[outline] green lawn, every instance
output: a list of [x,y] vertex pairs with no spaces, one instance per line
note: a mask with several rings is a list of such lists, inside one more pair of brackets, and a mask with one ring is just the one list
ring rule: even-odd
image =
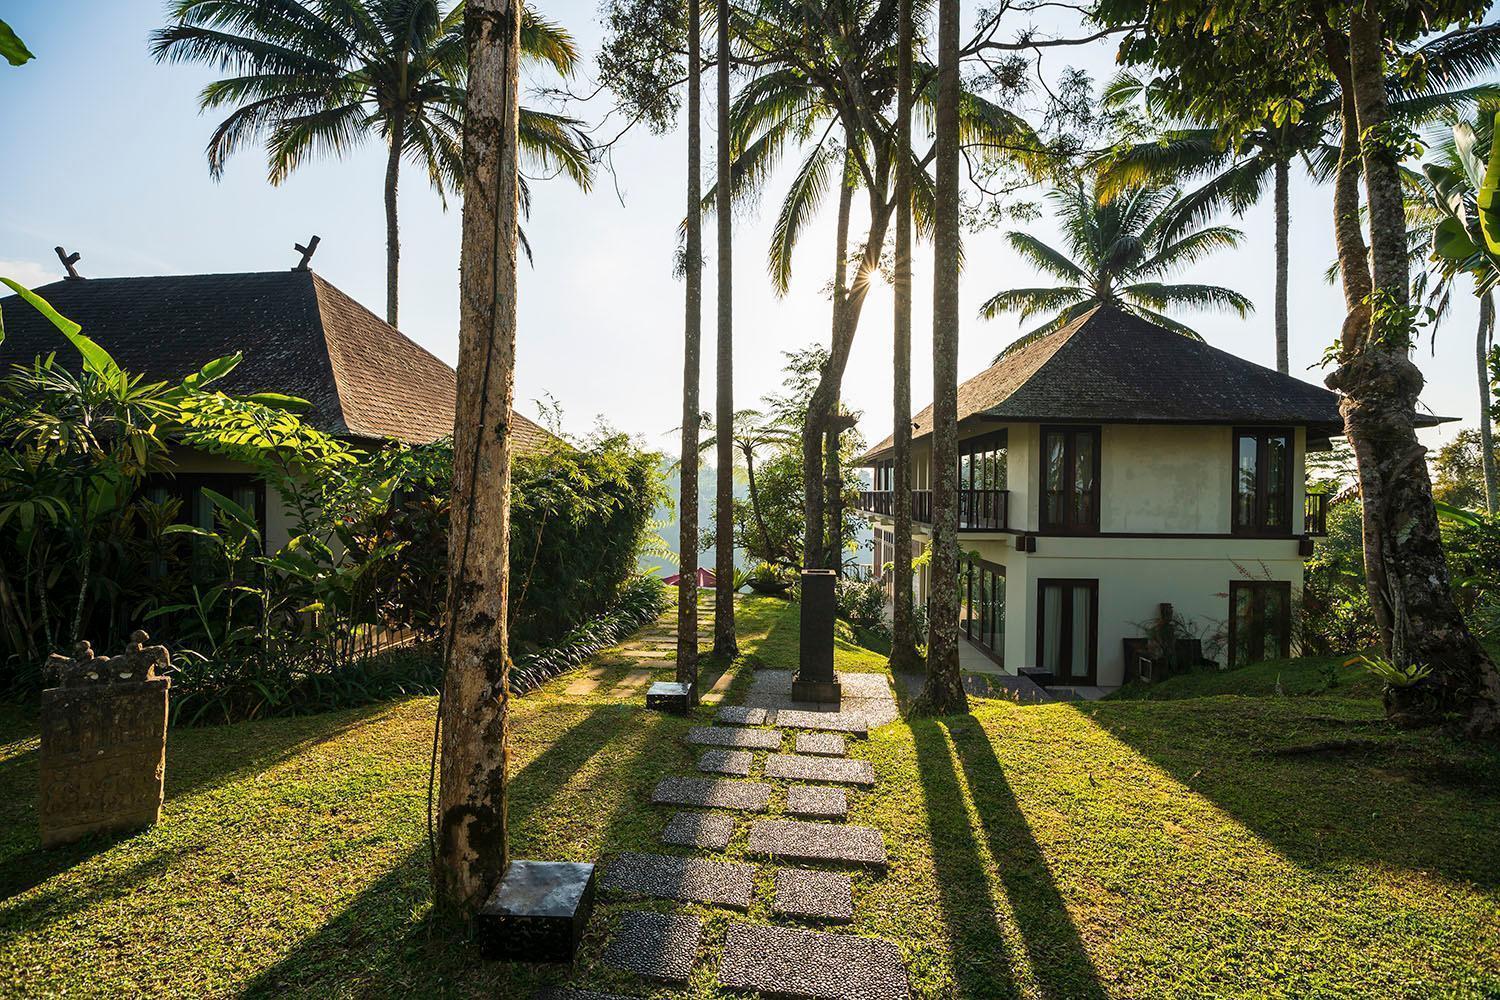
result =
[[[899,942],[919,997],[1496,996],[1500,976],[1500,754],[1463,748],[1434,733],[1398,734],[1384,727],[1375,698],[1348,684],[1326,694],[1290,697],[1220,694],[1023,708],[999,701],[976,702],[972,717],[889,725],[851,751],[876,763],[877,790],[855,797],[851,820],[883,829],[893,864],[887,876],[856,878],[856,930]],[[0,992],[28,995],[477,996],[523,998],[557,972],[488,966],[428,904],[425,792],[434,700],[425,697],[363,710],[171,733],[166,804],[159,827],[132,838],[43,852],[35,839],[35,721],[23,710],[0,708]],[[515,848],[520,856],[591,860],[622,849],[653,849],[666,814],[646,802],[659,773],[691,771],[693,756],[677,737],[692,721],[653,715],[602,695],[566,696],[567,676],[516,704],[513,748]],[[797,652],[794,607],[754,598],[741,606],[743,656],[731,698],[755,665],[790,666]],[[579,969],[591,984],[642,992],[597,968],[608,919],[595,919]],[[841,642],[841,669],[882,670],[880,656]],[[715,997],[712,962],[703,959],[686,996]],[[722,938],[729,916],[705,909],[710,943]],[[770,918],[759,900],[749,919]]]

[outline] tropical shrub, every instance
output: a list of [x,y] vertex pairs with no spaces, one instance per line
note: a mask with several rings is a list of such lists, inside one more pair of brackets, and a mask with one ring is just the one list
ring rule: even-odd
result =
[[643,575],[634,577],[624,585],[619,600],[612,608],[584,622],[550,647],[515,659],[512,664],[511,683],[513,693],[523,694],[583,662],[588,657],[621,641],[640,628],[658,618],[669,603],[667,586],[656,576]]
[[836,593],[837,616],[862,629],[887,637],[889,629],[885,613],[887,596],[879,578],[873,576],[863,580],[842,579],[837,582]]

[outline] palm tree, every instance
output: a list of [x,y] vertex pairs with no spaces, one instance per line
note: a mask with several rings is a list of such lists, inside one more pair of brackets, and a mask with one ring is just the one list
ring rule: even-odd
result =
[[[1275,258],[1276,274],[1274,315],[1277,367],[1283,374],[1289,373],[1289,319],[1287,297],[1290,249],[1289,187],[1292,161],[1301,158],[1315,181],[1326,182],[1337,162],[1338,147],[1329,141],[1329,130],[1336,122],[1339,106],[1336,93],[1321,93],[1308,101],[1309,111],[1295,121],[1268,121],[1231,142],[1210,122],[1182,115],[1156,138],[1113,151],[1103,160],[1098,186],[1105,199],[1121,191],[1150,184],[1180,183],[1190,178],[1209,177],[1201,186],[1179,202],[1177,210],[1193,220],[1206,219],[1227,206],[1238,217],[1261,199],[1268,179],[1272,182],[1275,222]],[[1164,110],[1150,83],[1127,71],[1118,75],[1105,90],[1104,105],[1115,108],[1139,100],[1154,117]]]
[[508,863],[507,822],[509,656],[507,626],[511,434],[489,430],[509,427],[513,389],[516,328],[516,257],[519,207],[518,66],[520,0],[469,0],[476,8],[467,42],[473,85],[466,95],[465,121],[498,123],[499,127],[462,130],[466,197],[463,211],[459,345],[449,560],[446,666],[440,712],[441,737],[435,882],[444,901],[471,916],[505,872]]
[[[732,240],[730,100],[730,23],[731,3],[727,0],[717,0],[717,138],[716,143],[717,265],[718,303],[717,314],[716,405],[720,427],[733,424]],[[715,657],[732,658],[737,652],[734,609],[733,444],[727,434],[719,437],[717,454],[714,652]]]
[[1168,283],[1164,279],[1218,251],[1238,247],[1243,234],[1227,226],[1200,227],[1178,210],[1181,196],[1176,187],[1141,187],[1124,192],[1110,201],[1100,199],[1095,183],[1081,178],[1076,185],[1049,192],[1068,252],[1059,251],[1026,232],[1012,231],[1005,235],[1012,248],[1035,267],[1065,283],[1057,286],[1015,288],[998,292],[981,306],[981,315],[988,319],[1017,310],[1023,322],[1037,314],[1051,314],[1048,320],[1010,345],[1000,356],[1058,328],[1098,306],[1111,306],[1135,314],[1193,339],[1202,339],[1197,332],[1160,312],[1175,307],[1228,310],[1243,317],[1254,309],[1247,297],[1223,286],[1191,283]]
[[[913,158],[912,210],[919,225],[931,219],[932,188],[924,170],[935,154],[896,148],[894,126],[884,113],[896,96],[896,48],[900,43],[894,5],[866,0],[842,6],[799,0],[765,0],[752,15],[742,14],[741,37],[750,57],[766,68],[737,96],[730,116],[736,154],[730,179],[737,196],[754,197],[785,154],[799,151],[803,158],[781,203],[767,258],[774,288],[781,294],[789,287],[793,249],[834,185],[838,185],[830,360],[810,397],[804,429],[805,562],[812,567],[829,560],[827,497],[837,487],[836,464],[824,461],[844,371],[873,276],[877,273],[896,202],[892,187],[897,157]],[[1015,156],[1016,148],[1037,144],[1032,130],[1018,116],[975,93],[965,92],[959,110],[960,139],[970,159],[981,161]],[[852,198],[862,188],[867,200],[868,229],[851,278],[848,248]],[[914,72],[923,81],[914,100],[928,114],[936,103],[936,67],[918,62]]]
[[[1269,178],[1273,193],[1276,273],[1274,319],[1278,371],[1289,373],[1288,281],[1290,266],[1290,226],[1289,185],[1293,161],[1301,160],[1310,178],[1320,184],[1332,179],[1339,161],[1339,146],[1333,138],[1341,113],[1340,88],[1330,79],[1305,101],[1304,113],[1294,121],[1266,121],[1231,141],[1225,131],[1192,108],[1185,114],[1170,114],[1168,98],[1154,82],[1125,71],[1117,76],[1105,91],[1104,104],[1115,109],[1137,103],[1151,120],[1166,120],[1166,127],[1151,139],[1112,150],[1100,162],[1100,192],[1107,199],[1122,190],[1149,184],[1181,184],[1189,179],[1207,178],[1200,187],[1185,196],[1176,208],[1191,219],[1204,220],[1226,207],[1239,217],[1260,201]],[[1468,77],[1500,57],[1500,38],[1490,37],[1484,45],[1472,45],[1463,57],[1474,64],[1454,68],[1454,55],[1434,44],[1425,55],[1446,67],[1423,79],[1415,90],[1405,78],[1392,77],[1392,113],[1411,125],[1463,106],[1491,91],[1490,87],[1447,89],[1455,80]]]
[[1479,305],[1476,344],[1477,381],[1479,390],[1479,434],[1486,510],[1493,513],[1500,508],[1500,489],[1494,455],[1489,362],[1494,342],[1494,289],[1500,278],[1495,262],[1488,254],[1455,254],[1451,248],[1456,241],[1477,247],[1484,244],[1478,221],[1477,192],[1482,185],[1493,136],[1493,111],[1482,108],[1474,119],[1454,122],[1446,137],[1433,144],[1435,157],[1423,166],[1421,174],[1406,173],[1408,238],[1414,266],[1420,270],[1413,284],[1414,294],[1424,294],[1439,319],[1448,312],[1454,283],[1462,273],[1470,276]]
[[[422,167],[446,208],[447,193],[458,190],[464,175],[461,144],[467,70],[462,1],[444,13],[441,0],[349,0],[315,4],[290,0],[177,0],[169,12],[173,23],[152,33],[152,52],[158,61],[205,61],[232,75],[208,84],[200,94],[200,109],[233,108],[212,134],[207,149],[210,172],[217,179],[235,150],[265,140],[270,184],[279,185],[311,154],[345,155],[371,134],[380,136],[387,154],[384,190],[387,237],[387,322],[398,323],[399,246],[397,191],[403,159]],[[519,138],[524,165],[548,174],[561,172],[586,189],[591,178],[589,143],[577,120],[559,114],[521,108]],[[520,52],[523,62],[549,64],[563,77],[572,73],[578,54],[569,33],[524,7]],[[519,194],[523,214],[531,197],[523,177]]]
[[[800,440],[799,431],[778,415],[769,415],[757,409],[744,409],[733,413],[730,434],[720,434],[716,429],[700,443],[699,449],[701,453],[716,452],[722,456],[725,441],[729,442],[730,460],[726,463],[733,471],[736,449],[745,471],[751,512],[762,549],[768,556],[784,548],[771,538],[761,505],[756,475],[756,456],[762,449],[791,447]],[[716,543],[719,528],[716,522]]]
[[[892,637],[890,664],[893,670],[912,670],[919,666],[913,612],[914,601],[910,542],[912,531],[911,458],[911,336],[912,306],[911,256],[912,228],[912,168],[910,157],[904,156],[897,159],[895,179],[896,223],[893,268],[894,315],[893,320],[893,462],[894,468],[893,531],[898,543],[894,546]],[[897,149],[910,150],[912,143],[912,50],[914,31],[912,0],[898,0],[897,97]]]
[[698,209],[701,199],[701,16],[699,0],[687,0],[688,83],[687,122],[687,215],[685,227],[685,321],[682,430],[679,489],[679,544],[676,679],[692,692],[690,699],[697,699],[698,651],[697,577],[699,544],[698,447],[702,415],[699,406],[701,361],[701,222]]
[[959,205],[959,161],[960,157],[959,0],[940,0],[938,20],[938,97],[935,122],[936,180],[934,233],[933,394],[933,522],[927,672],[920,700],[925,710],[938,714],[952,714],[968,710],[959,664],[959,588],[957,378],[959,322],[958,283],[961,260]]

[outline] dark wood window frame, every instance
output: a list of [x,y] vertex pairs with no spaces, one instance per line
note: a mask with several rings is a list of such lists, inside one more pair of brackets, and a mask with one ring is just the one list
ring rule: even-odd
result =
[[[1251,590],[1251,627],[1260,637],[1263,645],[1265,632],[1264,609],[1264,597],[1257,600],[1256,592],[1277,591],[1281,596],[1281,606],[1284,619],[1281,625],[1281,649],[1276,652],[1276,658],[1286,658],[1290,656],[1291,606],[1291,581],[1258,581],[1236,580],[1229,583],[1229,611],[1228,658],[1230,666],[1239,666],[1236,657],[1239,646],[1237,603],[1238,593],[1243,590]],[[1253,655],[1248,663],[1271,658],[1263,647],[1258,658]]]
[[[1084,587],[1091,590],[1089,632],[1089,660],[1087,674],[1081,678],[1059,674],[1053,680],[1060,685],[1079,684],[1092,685],[1097,683],[1099,634],[1099,579],[1079,578],[1042,578],[1037,580],[1036,625],[1036,661],[1038,666],[1045,665],[1045,593],[1047,586],[1063,587],[1066,599],[1060,609],[1064,616],[1061,635],[1072,636],[1073,614],[1071,591],[1073,587]],[[1071,643],[1066,654],[1071,658]]]
[[[1233,427],[1231,435],[1231,461],[1230,524],[1232,534],[1267,537],[1288,537],[1294,534],[1292,520],[1296,440],[1295,429],[1287,427]],[[1281,511],[1282,526],[1267,526],[1267,481],[1269,464],[1266,460],[1268,439],[1283,436],[1287,442],[1286,489]],[[1253,437],[1256,441],[1256,483],[1253,504],[1253,524],[1243,525],[1239,522],[1240,497],[1240,441],[1246,437]]]
[[162,489],[168,496],[179,500],[182,505],[177,518],[180,523],[192,524],[192,510],[190,501],[192,493],[206,487],[231,498],[234,489],[249,486],[254,492],[257,524],[264,544],[270,544],[267,536],[268,492],[265,480],[253,473],[239,473],[217,472],[209,473],[175,473],[149,475],[142,487],[143,492],[156,488]]
[[[1039,523],[1042,531],[1059,535],[1094,535],[1099,533],[1102,510],[1102,440],[1101,427],[1097,425],[1054,424],[1041,426],[1039,439],[1040,479],[1040,495]],[[1076,485],[1076,450],[1073,444],[1073,435],[1088,434],[1092,436],[1093,449],[1092,478],[1092,518],[1088,524],[1071,523],[1072,500]],[[1048,515],[1048,438],[1052,433],[1065,435],[1062,494],[1064,498],[1064,522],[1053,522]]]

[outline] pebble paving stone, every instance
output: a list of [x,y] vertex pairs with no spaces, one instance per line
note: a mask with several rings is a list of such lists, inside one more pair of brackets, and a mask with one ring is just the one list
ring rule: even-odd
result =
[[837,788],[801,785],[791,785],[788,790],[787,812],[794,815],[810,818],[829,819],[846,819],[848,809],[846,790]]
[[745,777],[750,774],[752,755],[749,751],[711,749],[703,752],[698,761],[697,766],[699,771]]
[[640,911],[627,911],[621,915],[614,935],[603,956],[606,965],[656,980],[681,984],[689,979],[702,931],[702,921],[697,917]]
[[863,826],[780,820],[756,821],[751,828],[748,845],[748,853],[793,861],[849,863],[884,868],[888,860],[882,834],[878,830]]
[[570,987],[561,988],[549,987],[537,991],[533,996],[533,1000],[638,1000],[624,995]]
[[687,739],[690,744],[752,750],[778,750],[782,741],[782,734],[779,730],[753,729],[714,726],[712,727],[695,727],[689,730]]
[[601,884],[601,890],[619,895],[704,903],[742,910],[748,909],[753,889],[755,866],[673,856],[624,852],[611,863]]
[[653,791],[653,803],[761,812],[768,810],[771,786],[757,782],[704,778],[669,777],[661,780]]
[[873,766],[869,761],[794,755],[773,755],[768,758],[764,773],[767,778],[847,784],[868,787],[874,784],[875,778]]
[[844,736],[838,733],[810,732],[797,734],[795,748],[797,753],[817,756],[842,757],[846,755],[846,741]]
[[767,710],[760,708],[754,708],[743,706],[728,706],[720,709],[715,718],[715,722],[720,724],[746,726],[760,726],[765,724],[767,720]]
[[721,851],[727,848],[736,824],[732,817],[716,813],[683,811],[675,814],[665,827],[661,838],[663,842],[671,845]]
[[775,872],[773,911],[781,915],[838,922],[849,922],[853,920],[852,881],[847,874],[790,869],[780,869]]
[[905,968],[902,964],[899,949],[889,941],[851,935],[736,923],[728,929],[718,972],[720,985],[730,989],[817,1000],[902,1000],[910,996]]
[[572,680],[565,690],[567,695],[581,695],[593,692],[608,673],[604,667],[595,667]]
[[868,727],[863,718],[848,713],[838,712],[821,712],[790,709],[781,709],[776,712],[773,722],[779,726],[820,731],[841,732],[863,738],[868,735]]

